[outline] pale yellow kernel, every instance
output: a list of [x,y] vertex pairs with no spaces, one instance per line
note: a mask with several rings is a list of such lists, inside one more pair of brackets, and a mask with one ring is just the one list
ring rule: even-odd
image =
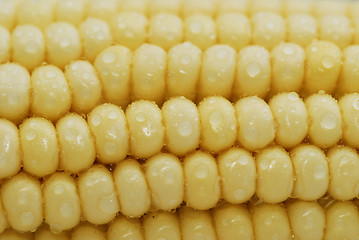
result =
[[314,17],[308,13],[299,13],[297,14],[290,15],[287,17],[288,29],[288,41],[291,42],[295,43],[301,46],[301,47],[305,47],[310,44],[313,40],[317,38],[318,32],[317,20]]
[[202,50],[204,50],[209,47],[215,44],[217,40],[216,39],[216,27],[214,22],[212,18],[206,15],[202,14],[195,14],[185,18],[184,32],[184,36],[185,40],[191,42]]

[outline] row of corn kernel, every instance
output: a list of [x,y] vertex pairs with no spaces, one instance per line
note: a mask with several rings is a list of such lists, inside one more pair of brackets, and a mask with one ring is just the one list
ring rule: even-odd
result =
[[[319,199],[327,192],[332,198],[340,200],[351,200],[359,195],[359,157],[356,151],[349,147],[333,147],[328,151],[327,156],[317,147],[313,145],[300,145],[288,153],[279,146],[268,147],[256,154],[255,160],[249,152],[240,148],[232,148],[220,154],[216,159],[211,155],[202,151],[197,151],[185,157],[182,164],[175,155],[160,153],[150,158],[142,165],[134,159],[128,158],[117,164],[112,171],[101,165],[94,165],[86,171],[79,173],[77,179],[66,173],[55,173],[45,178],[42,187],[39,179],[34,178],[23,172],[11,177],[2,184],[1,191],[1,199],[3,208],[0,212],[2,230],[6,225],[6,216],[11,227],[20,231],[33,231],[45,220],[53,230],[59,232],[73,228],[79,223],[81,215],[86,221],[96,224],[105,224],[112,221],[119,211],[125,216],[134,217],[139,217],[152,210],[163,210],[168,211],[176,208],[184,201],[190,206],[196,209],[205,210],[215,207],[221,199],[234,204],[243,203],[251,199],[254,194],[263,202],[272,203],[279,203],[291,197],[310,201]],[[39,162],[38,168],[43,168]]]
[[306,53],[299,45],[288,43],[283,43],[274,48],[271,55],[264,47],[254,46],[249,46],[241,50],[237,56],[235,50],[225,45],[215,45],[206,50],[202,56],[201,50],[187,42],[176,46],[167,53],[155,45],[144,44],[132,54],[128,48],[117,45],[106,48],[96,57],[94,65],[82,60],[74,61],[67,65],[63,73],[58,67],[52,65],[40,66],[33,71],[31,77],[28,71],[20,65],[12,63],[0,64],[0,99],[2,103],[0,107],[0,117],[6,117],[15,122],[19,122],[31,112],[54,121],[70,109],[78,113],[88,113],[103,97],[105,101],[126,108],[131,100],[145,99],[154,101],[158,104],[162,104],[164,100],[174,96],[184,96],[194,101],[199,101],[210,95],[218,95],[235,100],[250,95],[256,95],[263,98],[268,97],[279,92],[292,91],[300,92],[304,96],[323,90],[329,93],[334,93],[339,97],[344,94],[359,91],[357,80],[359,76],[359,45],[351,46],[343,52],[344,60],[342,65],[342,54],[339,48],[333,44],[325,41],[315,41],[308,46]]
[[87,17],[94,17],[103,19],[109,21],[119,12],[126,11],[132,11],[152,16],[161,13],[169,13],[186,16],[198,13],[209,15],[211,17],[225,13],[239,13],[247,15],[253,15],[259,12],[268,11],[283,15],[288,15],[298,13],[311,14],[317,17],[329,14],[335,14],[346,15],[354,19],[357,18],[357,12],[359,8],[359,4],[354,2],[344,1],[305,1],[293,0],[289,1],[271,0],[272,1],[255,0],[251,1],[247,0],[212,0],[208,1],[196,0],[174,0],[170,1],[160,0],[81,0],[64,0],[60,1],[54,0],[50,1],[42,0],[23,1],[23,0],[0,1],[0,24],[5,25],[8,29],[12,29],[16,24],[33,24],[44,28],[54,21],[67,21],[77,25]]
[[195,104],[189,100],[182,97],[173,98],[165,103],[161,110],[155,103],[145,100],[133,102],[124,112],[120,107],[110,104],[99,105],[90,112],[87,118],[87,123],[80,115],[70,114],[61,118],[56,125],[56,129],[51,121],[37,117],[33,117],[26,120],[21,124],[19,132],[15,125],[9,121],[4,119],[0,121],[0,131],[2,135],[0,139],[1,158],[0,177],[8,177],[18,172],[22,161],[25,170],[32,174],[41,177],[60,169],[76,173],[90,167],[95,160],[96,154],[99,162],[107,164],[116,163],[124,159],[128,154],[137,158],[148,158],[160,152],[164,146],[170,152],[180,156],[186,155],[199,147],[214,153],[218,153],[238,143],[249,151],[255,151],[263,148],[275,141],[284,148],[289,149],[301,143],[307,135],[312,143],[321,148],[328,148],[337,144],[341,137],[350,147],[359,148],[359,129],[357,124],[359,116],[359,93],[349,94],[341,98],[339,103],[329,95],[321,93],[312,95],[303,102],[295,92],[279,94],[273,97],[269,104],[257,97],[247,97],[240,100],[234,105],[223,97],[209,97],[202,101],[197,108]]
[[11,34],[5,27],[0,27],[0,36],[3,42],[1,48],[2,55],[0,61],[9,61],[11,48],[13,52],[12,59],[21,63],[31,70],[46,60],[62,68],[66,64],[75,59],[79,59],[82,55],[92,61],[98,53],[113,42],[123,45],[134,50],[146,42],[158,45],[166,50],[184,41],[189,41],[204,50],[217,43],[228,44],[237,51],[251,44],[261,45],[270,50],[283,41],[288,41],[305,47],[315,39],[319,39],[332,42],[342,49],[354,43],[359,44],[359,20],[354,23],[353,30],[350,20],[344,16],[324,16],[318,20],[309,15],[292,15],[287,18],[287,26],[284,18],[277,14],[266,12],[257,14],[252,17],[252,25],[248,18],[240,14],[225,14],[218,17],[215,21],[207,15],[193,15],[183,20],[174,14],[161,14],[153,16],[150,21],[143,15],[133,12],[125,12],[117,15],[109,24],[103,20],[94,18],[88,18],[79,25],[78,30],[74,25],[64,22],[53,22],[42,32],[40,28],[30,24],[18,25]]
[[177,240],[206,239],[211,240],[246,239],[250,240],[287,239],[305,239],[318,240],[355,239],[359,238],[359,214],[356,203],[350,202],[329,202],[323,206],[315,202],[307,202],[299,200],[289,201],[286,205],[254,204],[248,207],[244,205],[223,204],[210,211],[199,211],[183,206],[175,213],[160,211],[148,214],[141,219],[130,219],[120,215],[111,223],[106,226],[99,226],[83,223],[78,225],[71,231],[54,234],[47,225],[43,225],[34,233],[19,233],[9,228],[0,234],[0,240],[78,240],[123,240],[127,239],[146,240],[169,239]]

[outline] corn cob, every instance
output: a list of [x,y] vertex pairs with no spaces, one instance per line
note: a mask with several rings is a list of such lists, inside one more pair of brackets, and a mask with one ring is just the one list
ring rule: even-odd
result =
[[[350,113],[356,110],[356,94],[344,96],[338,104],[328,95],[314,94],[319,90],[335,93],[338,98],[345,93],[353,91],[350,80],[355,79],[355,68],[351,68],[353,62],[355,67],[355,47],[346,49],[342,76],[348,76],[340,79],[339,86],[336,86],[341,66],[341,49],[352,43],[350,20],[344,16],[352,4],[329,4],[322,9],[321,4],[299,3],[298,2],[284,3],[275,0],[264,4],[260,1],[184,1],[182,14],[185,16],[185,39],[190,39],[204,51],[200,77],[198,82],[199,90],[196,90],[196,83],[189,84],[195,87],[188,93],[201,101],[197,111],[200,117],[199,132],[201,148],[217,154],[235,143],[237,131],[224,131],[220,128],[224,117],[227,125],[234,130],[230,122],[238,121],[237,125],[244,131],[239,131],[237,141],[248,150],[256,151],[268,145],[275,138],[274,127],[268,126],[267,134],[261,136],[264,142],[253,143],[253,136],[258,138],[262,131],[257,132],[260,122],[256,122],[256,127],[243,127],[247,123],[254,123],[247,119],[243,119],[240,113],[247,112],[254,116],[262,114],[258,109],[262,109],[264,113],[273,111],[262,116],[268,122],[285,120],[287,125],[290,122],[282,115],[282,108],[288,106],[282,105],[280,95],[276,96],[269,103],[270,109],[263,100],[253,98],[252,103],[247,98],[240,99],[235,108],[226,100],[220,98],[205,98],[212,95],[221,95],[234,101],[247,95],[258,95],[264,98],[281,91],[300,91],[302,86],[301,73],[304,76],[302,96],[312,95],[302,102],[298,112],[308,112],[309,125],[303,124],[299,136],[294,137],[293,142],[286,143],[292,134],[282,129],[284,136],[276,137],[277,142],[290,149],[302,141],[306,133],[312,142],[321,148],[329,148],[338,142],[342,135],[345,141],[355,144],[356,119]],[[162,184],[158,187],[159,181],[155,176],[156,166],[150,170],[157,162],[155,157],[150,158],[144,166],[146,176],[143,174],[141,165],[135,160],[126,160],[119,163],[114,172],[114,181],[112,180],[112,172],[102,165],[96,165],[84,172],[81,172],[93,164],[95,151],[102,147],[105,156],[100,158],[103,163],[120,162],[124,157],[120,156],[117,159],[110,159],[119,150],[113,143],[102,141],[101,129],[97,129],[100,136],[95,136],[96,149],[90,132],[96,132],[90,125],[90,131],[84,120],[76,114],[60,120],[57,126],[57,132],[62,132],[62,143],[57,143],[55,127],[46,120],[37,117],[25,121],[20,127],[20,141],[23,142],[24,137],[32,139],[38,137],[49,140],[48,151],[44,157],[36,145],[25,141],[24,169],[37,176],[44,176],[55,172],[60,161],[60,169],[71,168],[70,172],[79,173],[77,185],[68,174],[57,173],[44,179],[43,192],[39,181],[23,172],[7,180],[2,189],[6,198],[1,223],[5,229],[7,218],[15,228],[25,231],[36,228],[42,221],[43,214],[46,220],[51,225],[51,232],[60,232],[77,224],[80,218],[80,199],[84,218],[95,223],[107,222],[114,218],[119,206],[126,205],[122,211],[125,215],[135,216],[138,205],[131,203],[142,199],[142,212],[147,212],[152,201],[154,209],[170,209],[168,195],[181,195],[179,190],[184,181],[179,181],[179,187],[166,190]],[[73,5],[73,1],[64,1],[63,8],[59,7],[54,15],[54,6],[62,6],[55,0],[42,3],[42,1],[21,2],[21,0],[7,4],[9,10],[1,18],[11,30],[13,25],[10,20],[17,18],[17,22],[24,25],[16,27],[11,37],[13,51],[10,56],[10,35],[5,28],[1,29],[5,44],[3,57],[5,63],[11,56],[13,60],[19,62],[31,71],[44,60],[63,68],[73,60],[79,59],[82,55],[91,62],[96,60],[96,55],[111,44],[110,20],[117,16],[117,6],[142,9],[142,13],[150,15],[149,31],[147,31],[147,20],[145,14],[139,24],[143,26],[142,32],[139,33],[143,40],[130,48],[133,50],[148,39],[150,43],[159,45],[166,50],[182,40],[182,20],[173,14],[179,14],[182,3],[178,1],[166,5],[164,1],[150,1],[151,8],[147,10],[147,1],[78,1],[77,8],[69,8],[80,14],[65,21],[77,21],[78,30],[70,24],[53,22],[58,16],[65,18],[64,10]],[[327,164],[325,154],[313,146],[297,146],[295,153],[300,156],[295,163],[295,155],[289,155],[280,147],[269,147],[256,154],[258,178],[254,187],[257,196],[266,202],[279,202],[289,197],[293,188],[293,197],[308,200],[317,199],[325,193],[327,187],[329,195],[342,200],[351,199],[358,194],[356,172],[358,158],[356,151],[348,147],[333,147],[326,153],[329,161]],[[30,88],[27,81],[21,93],[10,94],[12,90],[3,92],[13,104],[18,102],[24,92],[25,107],[20,106],[20,115],[14,117],[14,122],[20,123],[30,110],[23,110],[30,103],[36,102],[35,106],[31,106],[31,112],[55,122],[70,109],[82,114],[89,113],[100,101],[101,87],[109,89],[112,87],[104,86],[100,77],[101,83],[91,65],[83,61],[79,62],[83,79],[90,79],[87,83],[96,84],[91,89],[93,91],[82,92],[80,75],[76,72],[77,64],[69,65],[73,71],[69,70],[64,75],[55,67],[55,76],[51,70],[42,72],[54,77],[59,74],[61,78],[53,84],[63,87],[58,94],[60,101],[67,102],[60,107],[59,113],[41,103],[49,84],[34,70],[36,80],[43,86],[31,88],[41,93],[31,99],[28,97]],[[262,66],[248,63],[247,74],[269,79],[260,89],[259,93],[239,87],[239,91],[232,92],[236,54],[234,49],[238,50],[249,44],[249,41],[235,47],[211,46],[217,42],[217,36],[221,44],[234,37],[228,33],[228,26],[217,33],[216,25],[224,25],[212,20],[209,16],[218,15],[220,11],[232,11],[228,6],[245,7],[239,10],[250,14],[253,22],[253,43],[265,46],[264,55],[267,54],[264,67],[268,69],[262,75]],[[218,174],[220,162],[218,157],[218,167],[212,156],[200,151],[187,156],[192,150],[178,148],[172,143],[174,149],[170,152],[185,156],[183,171],[177,157],[168,154],[167,167],[177,165],[178,176],[182,170],[186,185],[184,199],[188,205],[205,210],[216,203],[224,192],[219,190]],[[120,114],[122,121],[117,122],[129,134],[125,139],[132,137],[128,147],[131,155],[147,158],[160,151],[167,140],[163,138],[168,135],[166,125],[157,120],[166,113],[161,113],[155,104],[145,101],[133,103],[126,112],[126,119],[120,109],[117,113],[109,112],[106,118],[115,120]],[[161,78],[149,94],[144,92],[149,89],[141,81],[135,82],[144,77],[147,83],[165,75],[166,53],[161,48],[152,45],[135,52],[133,59],[138,65],[136,69],[134,66],[133,89],[124,89],[125,96],[122,95],[119,105],[125,106],[133,100],[143,99],[155,100],[160,105],[167,97],[163,90],[171,85]],[[290,9],[295,13],[308,14],[312,10],[318,19],[318,29],[315,27],[308,30],[292,26],[293,31],[300,29],[299,39],[292,40],[307,46],[306,70],[299,70],[299,74],[293,72],[293,68],[284,68],[281,47],[285,55],[287,46],[281,46],[271,52],[275,60],[272,64],[269,59],[269,50],[278,45],[279,42],[288,38],[285,36],[285,21],[280,14],[287,15]],[[252,210],[255,238],[264,239],[271,235],[273,239],[286,238],[291,234],[285,211],[281,206],[264,205]],[[185,207],[178,212],[182,220],[182,235],[185,238],[226,238],[212,224],[211,215],[204,212],[197,220],[204,222],[205,233],[195,233],[192,227],[199,223],[192,219],[195,211]],[[342,226],[343,223],[337,220],[343,211],[351,220],[346,221],[357,223],[357,215],[353,207],[344,210],[342,205],[338,210],[329,211],[327,223],[322,221],[318,224],[320,230],[327,224],[326,239],[345,237],[345,234],[357,233],[348,227],[341,232],[330,226]],[[161,227],[161,221],[171,223],[174,226],[178,220],[167,212],[156,212],[144,218],[145,239],[156,238],[156,224]],[[74,239],[88,239],[93,236],[95,239],[105,239],[105,228],[97,228],[89,225],[79,225],[72,237]],[[72,159],[77,159],[74,153],[75,145],[68,142],[80,141],[72,128],[80,127],[86,142],[83,145],[88,151],[85,161],[74,165]],[[3,131],[11,130],[3,135],[6,146],[13,144],[12,158],[19,159],[19,141],[16,141],[16,127],[9,122],[4,121]],[[20,193],[18,201],[23,205],[16,209],[10,207],[14,201],[10,193],[26,183],[29,183],[28,193],[33,203],[29,211],[27,205],[28,195]],[[159,123],[154,125],[155,132],[160,128],[158,135],[148,130],[151,129],[137,123],[137,111],[143,112],[143,108],[152,108],[154,115],[149,110],[143,121],[147,123],[147,118]],[[142,134],[133,133],[140,127],[148,134],[155,135],[152,142],[157,147],[141,148],[146,145]],[[248,19],[243,14],[225,14],[223,22],[229,25],[231,18],[237,17],[244,25],[248,25]],[[272,226],[265,228],[264,216],[275,218],[277,215],[284,227]],[[133,30],[116,32],[119,36],[124,33],[124,45],[129,47],[133,38]],[[312,163],[316,161],[318,165],[314,167],[309,175],[299,171],[309,166],[303,159],[313,157]],[[297,89],[280,90],[281,82],[287,82],[285,78],[293,80]],[[38,168],[38,162],[32,160],[40,153],[42,158],[48,157],[52,162]],[[131,188],[131,184],[123,184],[122,179],[138,176],[141,183]],[[300,69],[304,69],[304,54],[294,60],[289,58],[289,66],[294,66],[298,60]],[[243,189],[234,188],[233,192],[227,195],[237,198],[243,198]],[[94,115],[93,122],[103,126],[107,120],[104,121],[103,115]],[[20,166],[20,161],[14,161],[8,170],[15,174]],[[22,76],[19,82],[30,77],[23,70],[16,69],[12,73],[16,76],[20,70]],[[320,39],[336,43],[339,48],[324,41],[311,42],[317,33]],[[293,19],[310,19],[310,15],[293,15]],[[61,161],[57,153],[59,150],[67,156],[67,161]],[[213,142],[219,134],[228,138],[221,142],[219,135],[219,144]],[[190,125],[181,125],[181,132],[187,134]],[[159,67],[155,70],[141,68],[141,64]],[[355,10],[349,13],[356,29]],[[314,184],[320,190],[314,193],[307,187]],[[41,30],[26,24],[36,24],[40,29],[45,29],[44,42]],[[174,22],[177,28],[175,32],[166,31]],[[300,47],[294,50],[289,48],[289,55],[302,51]],[[164,183],[173,182],[173,175],[166,176]],[[58,217],[60,212],[63,217],[70,216],[73,217],[71,222]],[[205,196],[206,188],[214,189],[211,196]],[[51,102],[57,101],[53,91],[48,99]],[[321,78],[325,77],[330,80],[321,86]],[[233,181],[230,175],[225,173],[223,179]],[[124,197],[117,200],[116,194],[128,196],[127,202]],[[239,158],[239,164],[249,165],[247,161]],[[151,222],[151,217],[160,218],[158,223]],[[229,62],[220,62],[211,59],[229,59]],[[28,11],[30,5],[35,9],[35,14]],[[83,22],[85,13],[92,17]],[[11,16],[11,12],[18,11],[18,17]],[[63,202],[58,195],[73,202]],[[141,19],[141,14],[132,16],[133,19]],[[260,107],[253,111],[247,105]],[[211,106],[211,100],[216,99],[218,103]],[[34,136],[34,128],[37,125],[39,131]],[[179,228],[171,228],[179,236]],[[196,137],[193,144],[198,146],[199,140]],[[220,79],[229,79],[228,83],[218,81]],[[131,62],[131,55],[123,61]],[[274,72],[274,80],[267,76]],[[283,69],[283,77],[276,73]],[[276,161],[267,160],[277,155]],[[149,55],[151,60],[140,59]],[[223,234],[230,234],[230,231],[224,229]],[[28,151],[35,145],[35,152]],[[282,95],[294,101],[292,96]],[[211,112],[223,107],[223,111]],[[185,66],[188,61],[180,59]],[[110,135],[114,133],[113,129],[108,130]],[[36,56],[35,62],[28,60]],[[325,15],[329,12],[331,15],[330,19]],[[110,162],[103,162],[106,156]],[[198,185],[205,184],[197,191]],[[106,57],[111,62],[111,54]],[[293,178],[295,173],[297,178],[294,183]],[[307,225],[313,226],[311,219]],[[71,84],[66,87],[67,79]],[[328,179],[330,175],[331,181],[328,186]],[[239,32],[237,36],[247,34]],[[307,114],[302,121],[307,121]],[[226,172],[225,165],[221,172]],[[247,30],[249,40],[251,33]],[[20,37],[25,33],[26,39]],[[131,52],[127,49],[119,51]],[[73,95],[71,103],[70,91]],[[121,153],[127,155],[128,150]],[[66,187],[55,183],[60,182]],[[275,190],[268,189],[278,186]],[[127,69],[132,69],[129,63]],[[184,95],[181,92],[174,95]],[[150,63],[155,60],[158,64]],[[302,101],[295,95],[296,100]],[[273,29],[280,29],[277,33]],[[253,160],[248,152],[247,156]],[[196,70],[193,71],[196,79]],[[349,235],[348,238],[357,238]],[[297,79],[292,79],[293,74]],[[123,72],[129,74],[129,70]]]

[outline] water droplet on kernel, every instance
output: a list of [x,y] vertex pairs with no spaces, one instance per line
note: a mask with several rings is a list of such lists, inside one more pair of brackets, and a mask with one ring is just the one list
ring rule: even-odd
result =
[[65,189],[63,185],[61,184],[56,184],[54,188],[54,192],[56,195],[60,195],[60,194],[64,193]]
[[358,98],[354,100],[352,105],[354,109],[359,110],[359,98]]
[[111,142],[107,142],[104,147],[105,152],[110,155],[112,155],[116,153],[117,151],[117,147],[115,143]]
[[207,166],[203,164],[199,164],[196,168],[196,174],[195,172],[196,177],[200,179],[204,179],[207,178],[208,174],[208,170]]
[[192,124],[191,126],[190,122],[186,121],[183,121],[178,124],[178,131],[181,136],[186,137],[184,136],[189,136],[192,132]]
[[137,118],[135,119],[139,122],[144,122],[146,119],[146,117],[144,113],[140,112],[141,113],[137,113],[135,118]]
[[216,52],[216,57],[221,60],[223,60],[227,58],[229,54],[227,50],[225,49],[218,49]]
[[50,231],[55,234],[58,234],[62,232],[63,231],[63,227],[62,229],[61,225],[57,224],[50,224],[49,227],[50,227]]
[[106,213],[113,213],[117,212],[118,206],[116,199],[116,197],[114,193],[109,196],[103,196],[99,199],[98,204],[99,209],[103,212]]
[[36,42],[32,41],[31,41],[27,43],[25,47],[25,51],[29,53],[34,53],[36,52],[38,48],[38,44]]
[[318,51],[318,47],[314,46],[311,48],[312,52],[317,52]]
[[119,116],[118,115],[116,111],[110,111],[112,112],[108,113],[108,118],[111,119],[115,119]]
[[337,121],[336,117],[333,113],[329,112],[324,114],[321,120],[321,126],[322,128],[330,130],[335,128],[337,125]]
[[92,124],[95,126],[99,126],[102,122],[102,120],[101,116],[100,116],[96,114],[97,115],[93,115],[91,119]]
[[164,181],[166,184],[172,184],[175,180],[175,176],[173,172],[171,171],[169,171],[165,174]]
[[267,225],[271,225],[272,223],[272,217],[268,217],[265,221],[266,226]]
[[63,38],[60,43],[61,47],[65,48],[69,46],[70,44],[70,40],[67,38]]
[[248,64],[247,68],[247,72],[249,76],[254,78],[255,77],[261,72],[261,67],[258,62],[253,62],[249,64]]
[[191,61],[191,57],[187,55],[183,55],[181,58],[181,63],[185,65],[189,64]]
[[327,69],[329,69],[333,67],[334,65],[334,59],[330,56],[325,56],[323,57],[321,62],[323,67]]
[[116,59],[117,58],[115,53],[111,52],[108,52],[104,54],[102,58],[103,62],[106,63],[111,63],[115,61]]
[[26,204],[28,201],[28,196],[26,192],[20,192],[18,196],[18,203],[21,204]]
[[58,74],[54,71],[50,70],[46,72],[46,76],[50,78],[53,78]]
[[295,54],[296,50],[293,46],[287,45],[283,48],[283,53],[287,55],[291,55]]
[[65,202],[61,204],[59,210],[61,215],[66,218],[70,218],[72,216],[73,212],[73,208],[71,204],[67,202]]
[[76,139],[77,135],[77,131],[74,129],[67,129],[65,132],[65,139],[68,141],[72,141]]
[[247,157],[243,155],[241,156],[240,156],[238,160],[241,165],[243,165],[243,166],[248,164],[248,162],[249,162]]
[[240,189],[237,189],[234,193],[234,195],[235,199],[239,200],[244,199],[242,198],[246,195],[245,194],[244,190]]
[[248,126],[250,127],[245,127],[243,130],[243,134],[246,139],[251,142],[254,142],[258,140],[258,131],[256,127],[254,126]]
[[26,226],[28,226],[32,224],[34,220],[34,216],[32,212],[23,212],[22,214],[21,212],[20,219],[21,223],[25,225]]
[[321,165],[317,165],[314,169],[314,177],[318,179],[322,179],[326,176],[326,172],[325,168]]
[[77,63],[72,64],[72,68],[71,66],[72,70],[76,70],[79,69],[79,64]]
[[25,134],[25,138],[30,141],[35,139],[36,138],[36,134],[35,130],[29,129],[31,130],[28,130]]
[[223,118],[222,114],[218,111],[215,111],[211,113],[209,117],[209,121],[211,125],[213,130],[215,131],[219,131],[221,128],[221,126],[223,122]]
[[267,159],[265,159],[261,161],[260,166],[261,169],[264,170],[268,169],[271,163],[271,161]]

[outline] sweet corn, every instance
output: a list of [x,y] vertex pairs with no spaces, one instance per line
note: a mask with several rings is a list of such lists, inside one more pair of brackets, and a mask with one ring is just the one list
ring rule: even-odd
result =
[[0,210],[0,239],[170,239],[321,239],[358,239],[359,214],[355,198],[359,196],[359,158],[355,149],[359,147],[358,126],[358,66],[359,61],[358,30],[357,3],[343,2],[264,1],[232,0],[217,1],[187,0],[64,0],[0,1],[0,176],[2,180]]

